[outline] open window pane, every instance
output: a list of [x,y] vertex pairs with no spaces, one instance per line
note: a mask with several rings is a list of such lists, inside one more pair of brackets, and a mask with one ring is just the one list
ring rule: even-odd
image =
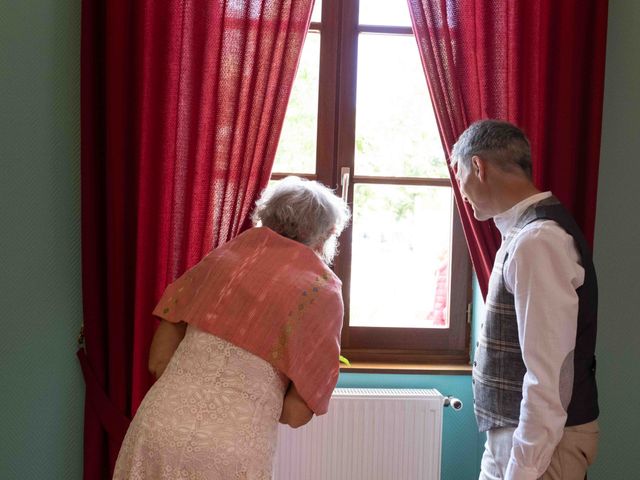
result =
[[409,36],[361,34],[359,40],[356,118],[355,175],[370,175],[448,178],[448,174],[436,122],[418,52],[415,39]]
[[406,0],[360,0],[359,5],[359,24],[364,25],[401,26],[411,26],[411,21],[408,4]]
[[309,31],[303,48],[300,62],[294,83],[286,114],[273,168],[273,173],[285,173],[314,174],[316,169],[316,148],[319,76],[320,40],[320,33]]
[[448,300],[452,190],[447,187],[434,187],[355,184],[354,191],[352,252],[350,300],[350,326],[425,328],[448,328],[447,304]]

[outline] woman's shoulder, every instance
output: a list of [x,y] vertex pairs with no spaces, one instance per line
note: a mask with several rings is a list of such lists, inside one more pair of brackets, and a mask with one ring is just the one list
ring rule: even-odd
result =
[[253,257],[264,269],[266,265],[273,271],[282,271],[283,268],[289,271],[293,277],[297,277],[302,282],[308,282],[312,279],[322,284],[326,290],[334,292],[341,292],[342,282],[327,264],[309,247],[297,241],[285,237],[266,227],[254,227],[245,231],[219,249],[224,251],[229,250],[228,254],[234,253],[242,258]]

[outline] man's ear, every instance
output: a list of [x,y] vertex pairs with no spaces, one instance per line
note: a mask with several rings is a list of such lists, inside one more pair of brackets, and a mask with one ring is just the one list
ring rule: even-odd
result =
[[487,168],[486,161],[478,155],[474,155],[471,159],[471,166],[473,174],[482,182],[486,181]]

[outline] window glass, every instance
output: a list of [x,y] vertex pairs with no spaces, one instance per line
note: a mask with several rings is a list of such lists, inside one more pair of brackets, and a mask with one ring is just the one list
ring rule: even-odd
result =
[[307,35],[286,113],[273,168],[273,173],[288,173],[311,174],[315,173],[317,136],[317,121],[320,45],[320,33],[310,31]]
[[322,0],[316,0],[313,9],[311,18],[311,22],[321,22]]
[[359,5],[359,24],[364,25],[404,26],[411,26],[411,21],[408,4],[406,0],[360,0]]
[[360,34],[358,48],[358,72],[356,110],[355,175],[369,175],[449,178],[438,133],[437,126],[415,40],[412,36],[401,36],[370,34]]
[[447,301],[452,202],[451,189],[446,187],[434,187],[356,184],[354,190],[350,307],[350,326],[435,328],[448,326]]

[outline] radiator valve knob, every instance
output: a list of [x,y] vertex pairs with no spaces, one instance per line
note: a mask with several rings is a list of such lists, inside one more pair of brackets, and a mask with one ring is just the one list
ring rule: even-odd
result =
[[453,410],[458,411],[462,409],[463,408],[463,404],[461,400],[455,397],[450,396],[446,396],[444,399],[444,406],[450,406]]

